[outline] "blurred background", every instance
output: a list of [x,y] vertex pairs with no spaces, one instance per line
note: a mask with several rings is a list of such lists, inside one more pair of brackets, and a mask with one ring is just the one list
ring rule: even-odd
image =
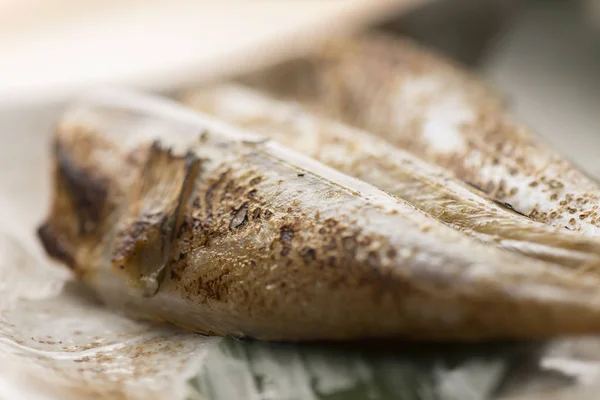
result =
[[219,2],[180,0],[169,1],[115,0],[0,0],[0,110],[14,110],[66,101],[81,91],[97,85],[119,84],[157,90],[172,90],[260,66],[299,51],[328,34],[359,30],[367,26],[375,26],[412,36],[473,67],[504,94],[517,114],[596,176],[600,176],[600,166],[592,163],[600,143],[600,135],[592,134],[600,125],[600,0],[436,0],[254,1],[225,1]]
[[420,0],[382,0],[371,6],[370,1],[229,1],[219,2],[180,0],[168,1],[112,0],[0,0],[0,98],[4,102],[20,103],[67,96],[84,87],[106,83],[116,83],[147,87],[153,89],[179,87],[184,84],[255,66],[270,56],[273,45],[277,43],[279,57],[327,31],[340,31],[364,26],[390,12],[401,12]]

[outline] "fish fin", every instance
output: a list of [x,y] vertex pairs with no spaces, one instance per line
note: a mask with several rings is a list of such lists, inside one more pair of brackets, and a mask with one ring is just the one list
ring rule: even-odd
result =
[[176,239],[175,234],[183,222],[185,206],[193,191],[195,181],[200,169],[200,161],[191,151],[183,156],[174,155],[171,150],[162,148],[158,142],[154,142],[149,149],[147,158],[131,188],[128,205],[124,215],[124,222],[118,230],[111,265],[129,275],[133,286],[139,288],[144,296],[152,296],[157,292],[166,266],[171,257],[171,252]]

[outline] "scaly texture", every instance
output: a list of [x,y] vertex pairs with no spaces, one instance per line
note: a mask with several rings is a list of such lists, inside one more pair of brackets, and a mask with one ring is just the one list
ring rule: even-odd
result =
[[[600,301],[597,269],[575,271],[480,244],[404,202],[280,145],[169,102],[133,93],[101,93],[68,110],[57,128],[54,201],[50,215],[38,232],[48,253],[68,264],[108,304],[143,317],[165,320],[202,333],[256,337],[275,340],[341,340],[363,338],[458,339],[531,338],[600,331]],[[158,255],[148,265],[143,260],[150,254]]]
[[349,175],[354,176],[409,202],[449,225],[485,242],[522,253],[532,257],[581,269],[597,263],[600,256],[600,241],[592,238],[532,221],[504,205],[488,198],[480,192],[456,179],[450,172],[422,160],[369,133],[307,113],[297,104],[275,100],[243,86],[231,84],[223,84],[197,90],[185,97],[184,101],[194,108],[266,136],[318,160]]
[[600,234],[600,190],[596,184],[510,116],[502,102],[475,77],[456,65],[406,40],[382,36],[372,35],[363,37],[332,40],[305,58],[293,60],[247,77],[246,81],[282,96],[292,98],[310,105],[315,110],[376,133],[390,142],[451,170],[461,179],[480,188],[487,193],[511,205],[534,220],[594,235]]

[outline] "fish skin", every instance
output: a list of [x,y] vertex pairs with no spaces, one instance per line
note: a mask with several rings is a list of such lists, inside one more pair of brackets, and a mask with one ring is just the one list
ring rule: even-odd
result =
[[244,86],[229,83],[209,86],[188,93],[181,99],[189,106],[241,127],[261,134],[286,146],[310,156],[331,167],[367,182],[395,196],[405,200],[452,227],[487,243],[511,250],[518,251],[531,257],[575,268],[581,268],[598,263],[600,254],[600,242],[593,238],[533,221],[511,210],[463,183],[448,171],[435,165],[430,164],[370,133],[308,113],[299,104],[277,100]]
[[452,170],[460,179],[476,186],[495,198],[510,204],[518,211],[537,221],[595,236],[600,235],[600,189],[593,180],[551,148],[541,139],[511,116],[502,100],[474,75],[458,65],[406,39],[372,33],[360,37],[332,39],[309,55],[274,66],[242,78],[244,82],[268,91],[278,96],[299,101],[316,111],[372,132],[428,161]]
[[66,111],[56,132],[53,204],[48,218],[37,233],[50,256],[64,262],[109,305],[144,318],[167,322],[202,333],[287,341],[385,338],[425,340],[481,340],[507,338],[542,338],[564,334],[600,332],[600,300],[597,269],[575,271],[478,243],[408,204],[354,178],[345,175],[278,144],[170,102],[133,92],[97,92]]

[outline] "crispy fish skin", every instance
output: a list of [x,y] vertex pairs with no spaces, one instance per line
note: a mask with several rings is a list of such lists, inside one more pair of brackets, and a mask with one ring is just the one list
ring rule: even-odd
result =
[[343,340],[363,338],[387,338],[483,340],[497,338],[539,338],[563,334],[590,333],[600,331],[600,301],[597,269],[577,272],[481,244],[443,224],[405,202],[284,147],[168,101],[129,92],[100,92],[68,110],[57,128],[55,151],[55,190],[51,214],[39,230],[40,239],[50,255],[66,264],[108,304],[142,317],[163,320],[203,333],[254,337],[273,340]]
[[537,221],[593,235],[600,235],[600,190],[597,184],[552,149],[533,133],[511,117],[502,101],[476,77],[457,65],[404,39],[372,34],[361,37],[333,39],[308,56],[284,63],[246,77],[245,81],[283,97],[294,99],[309,105],[316,111],[370,131],[432,163],[436,163],[453,171],[459,178],[480,188],[488,194],[512,205],[515,209]]
[[183,101],[194,108],[236,125],[261,134],[293,149],[308,155],[333,168],[365,181],[414,205],[452,227],[488,243],[511,250],[515,250],[532,257],[580,269],[598,263],[600,255],[600,242],[595,239],[533,221],[488,198],[459,181],[448,171],[423,161],[408,152],[398,149],[384,140],[364,131],[310,114],[297,104],[276,100],[244,86],[232,84],[221,84],[202,88],[185,95]]

